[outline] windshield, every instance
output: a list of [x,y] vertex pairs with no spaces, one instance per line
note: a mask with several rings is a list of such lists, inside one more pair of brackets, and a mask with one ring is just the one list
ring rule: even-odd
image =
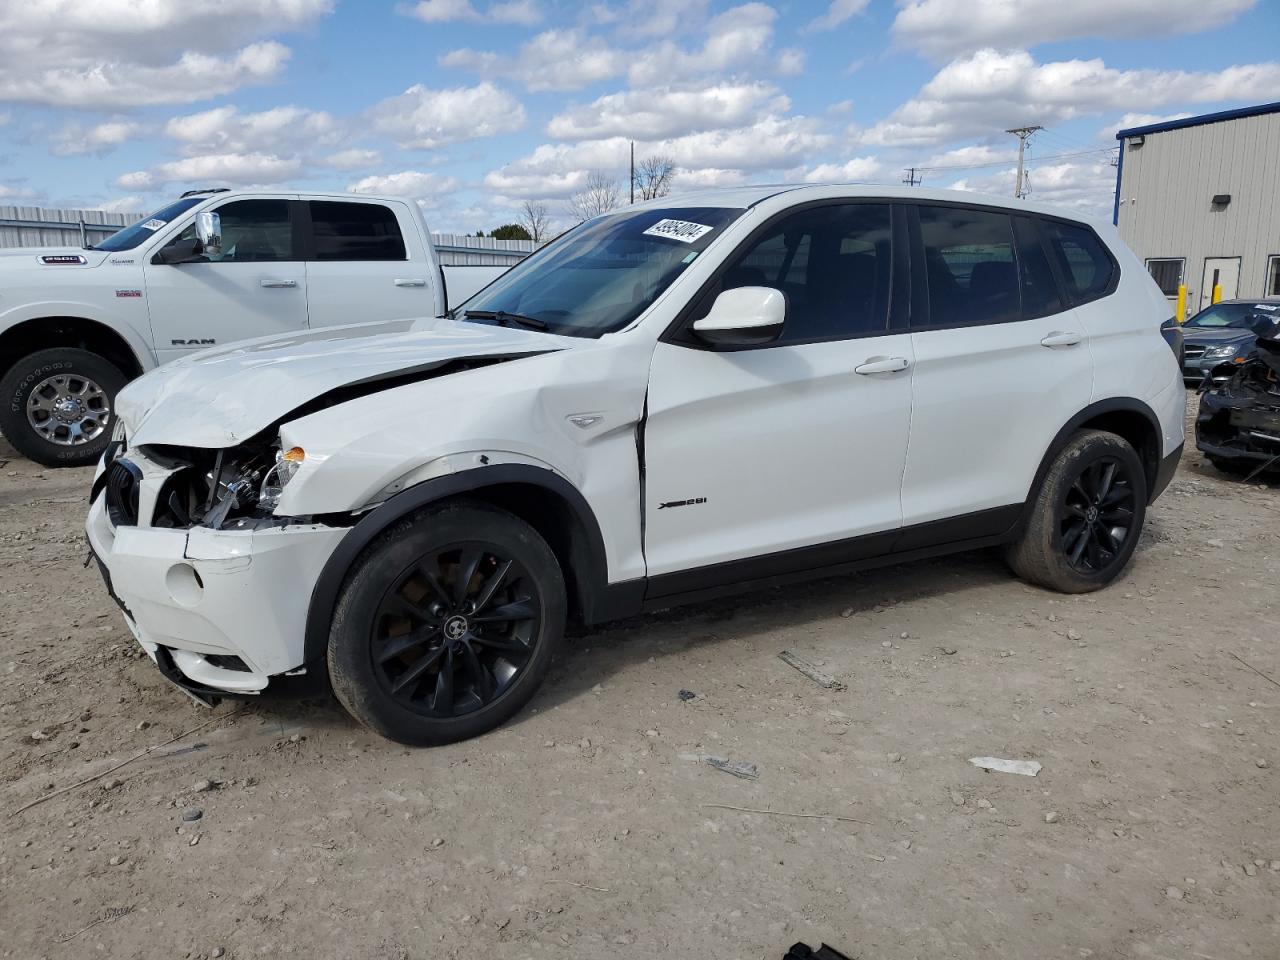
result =
[[180,199],[162,208],[143,220],[124,228],[98,243],[93,245],[93,249],[105,251],[120,251],[133,249],[153,235],[159,229],[194,206],[206,200],[208,196],[197,196]]
[[561,334],[594,337],[622,328],[641,314],[743,210],[738,209],[686,207],[655,209],[606,215],[582,224],[516,266],[471,299],[457,317],[475,322],[502,323],[507,319]]
[[1257,319],[1254,314],[1274,317],[1280,313],[1280,304],[1267,304],[1238,303],[1234,304],[1215,304],[1202,311],[1186,322],[1185,327],[1210,328],[1221,328],[1226,327],[1247,329],[1253,327]]

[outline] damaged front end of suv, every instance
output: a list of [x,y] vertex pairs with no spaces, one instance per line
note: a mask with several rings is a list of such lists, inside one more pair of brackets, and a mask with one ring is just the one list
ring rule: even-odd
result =
[[1214,466],[1227,473],[1249,477],[1265,474],[1280,477],[1280,322],[1258,336],[1255,353],[1242,363],[1221,365],[1211,371],[1203,387],[1196,424],[1196,444]]

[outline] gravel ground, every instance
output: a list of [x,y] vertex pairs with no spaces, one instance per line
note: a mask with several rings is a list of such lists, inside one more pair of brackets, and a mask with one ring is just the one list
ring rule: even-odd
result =
[[[496,733],[452,747],[409,751],[363,731],[330,702],[197,706],[166,683],[136,647],[85,558],[80,532],[90,471],[44,471],[0,447],[0,781],[0,957],[779,958],[793,941],[826,942],[861,960],[928,958],[1274,958],[1280,955],[1280,807],[1276,799],[1280,688],[1249,667],[1280,680],[1275,583],[1280,554],[1280,510],[1275,487],[1223,478],[1191,450],[1171,488],[1153,510],[1128,576],[1102,593],[1068,598],[1019,583],[985,552],[899,567],[640,618],[577,639],[530,710]],[[966,762],[977,755],[1040,761],[1038,777],[986,772]],[[824,690],[777,658],[787,648],[815,661],[844,687]],[[701,761],[706,754],[757,765],[758,780],[736,778]],[[105,775],[18,814],[24,803],[99,773]]]

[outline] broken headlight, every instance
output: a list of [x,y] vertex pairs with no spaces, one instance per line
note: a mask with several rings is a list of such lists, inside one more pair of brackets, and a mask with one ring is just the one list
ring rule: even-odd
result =
[[278,504],[285,488],[295,475],[305,459],[305,452],[299,447],[293,447],[286,451],[276,450],[274,463],[268,470],[262,479],[257,498],[258,507],[267,511],[273,511]]

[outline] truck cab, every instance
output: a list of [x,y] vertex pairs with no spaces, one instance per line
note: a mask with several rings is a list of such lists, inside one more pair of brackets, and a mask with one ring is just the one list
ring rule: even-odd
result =
[[0,256],[0,402],[0,429],[18,451],[48,466],[94,463],[110,440],[115,393],[129,380],[158,365],[197,350],[256,337],[345,324],[442,315],[448,307],[447,282],[458,304],[505,270],[500,266],[451,268],[447,279],[418,204],[412,200],[348,195],[206,190],[189,192],[140,221],[89,248],[18,249]]

